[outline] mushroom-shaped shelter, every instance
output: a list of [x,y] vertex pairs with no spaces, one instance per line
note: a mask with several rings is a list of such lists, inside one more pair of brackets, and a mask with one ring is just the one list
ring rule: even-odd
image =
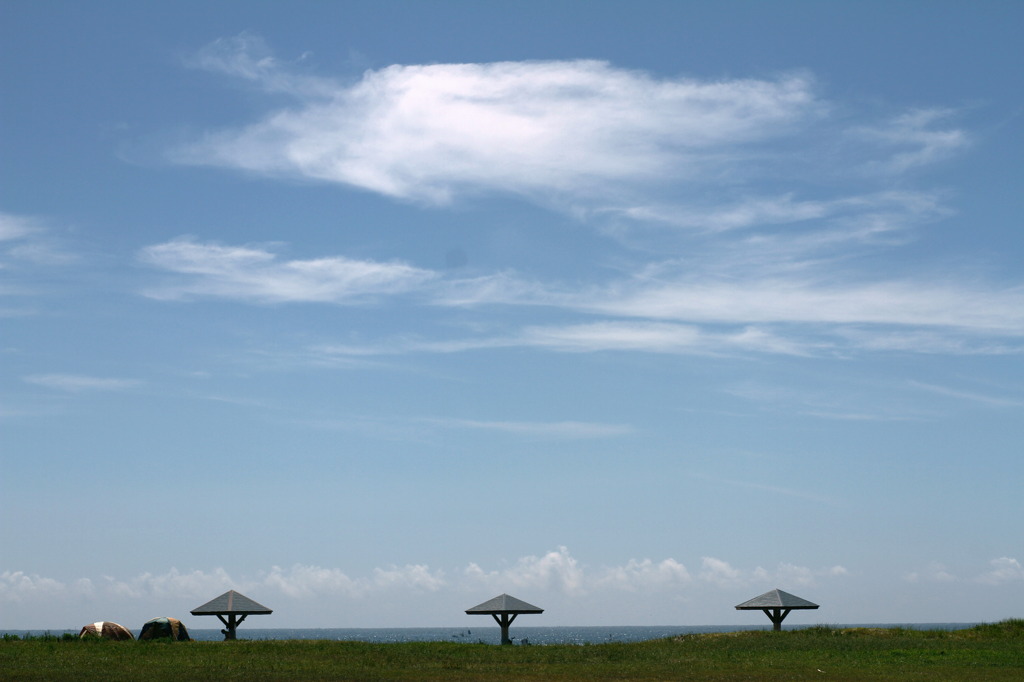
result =
[[509,626],[519,614],[541,614],[544,610],[506,594],[502,594],[494,598],[465,611],[469,614],[491,615],[501,628],[501,644],[512,644],[509,635]]
[[95,637],[118,641],[135,640],[134,635],[125,627],[117,623],[109,621],[98,621],[87,625],[82,628],[79,635],[80,638],[86,638]]
[[272,610],[233,590],[232,589],[190,612],[193,616],[216,615],[226,627],[221,631],[226,640],[236,640],[236,628],[249,615],[271,614]]
[[145,623],[141,631],[138,639],[143,640],[162,639],[167,638],[176,641],[191,641],[184,624],[178,619],[167,617],[160,617],[149,620]]
[[787,615],[793,610],[806,609],[818,609],[819,605],[783,591],[775,589],[761,595],[736,606],[736,610],[762,610],[769,618],[773,624],[773,630],[780,631],[782,622]]

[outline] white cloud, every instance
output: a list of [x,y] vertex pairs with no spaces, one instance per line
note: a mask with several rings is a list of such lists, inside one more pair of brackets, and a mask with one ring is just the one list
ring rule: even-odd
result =
[[720,587],[729,587],[744,584],[745,579],[740,571],[732,566],[726,561],[712,557],[702,557],[701,562],[702,568],[698,576],[701,580],[712,583]]
[[37,598],[49,598],[61,594],[67,589],[66,585],[59,581],[34,574],[27,574],[21,571],[5,571],[0,574],[0,600],[9,602]]
[[400,293],[412,290],[435,277],[435,273],[398,262],[385,263],[337,257],[283,261],[274,253],[263,248],[248,246],[228,246],[200,243],[188,238],[145,247],[139,257],[150,265],[182,275],[184,281],[150,290],[146,295],[160,299],[176,299],[196,297],[211,297],[271,303],[294,302],[356,303],[374,296]]
[[404,589],[436,591],[446,585],[443,572],[439,571],[433,571],[426,565],[417,564],[400,567],[391,567],[386,569],[374,568],[373,583],[378,589]]
[[839,565],[817,569],[781,561],[773,571],[759,566],[751,570],[737,569],[724,560],[711,557],[702,557],[702,570],[697,576],[702,581],[713,584],[723,589],[728,589],[755,585],[766,586],[786,585],[805,586],[816,586],[821,579],[846,578],[850,572],[844,567]]
[[[189,279],[148,293],[165,299],[210,296],[253,301],[351,301],[417,289],[440,306],[540,306],[610,318],[573,324],[527,325],[505,334],[461,339],[376,339],[373,347],[336,346],[334,355],[456,351],[524,346],[567,352],[605,350],[675,353],[771,353],[815,355],[853,351],[988,354],[1020,352],[1024,328],[1024,287],[944,277],[858,270],[852,258],[907,242],[913,228],[948,215],[941,192],[892,188],[889,175],[936,162],[969,146],[967,133],[944,123],[954,111],[918,108],[881,123],[836,121],[809,76],[791,75],[768,79],[705,80],[658,77],[592,60],[391,66],[346,81],[308,75],[274,57],[259,37],[245,34],[217,41],[198,53],[191,65],[239,78],[296,100],[246,127],[215,133],[176,153],[176,160],[351,185],[398,198],[437,203],[491,190],[523,196],[592,222],[641,254],[661,253],[664,239],[687,257],[625,267],[626,277],[573,285],[525,279],[512,271],[459,279],[397,263],[376,263],[339,257],[283,262],[265,248],[216,246],[181,240],[147,248],[143,259]],[[808,183],[825,163],[831,168],[874,167],[876,188],[857,193],[826,190],[820,182]],[[770,177],[780,191],[752,190],[754,177]]]
[[256,82],[269,90],[292,93],[299,99],[299,107],[278,110],[246,128],[213,134],[173,155],[180,162],[232,167],[269,174],[297,176],[357,186],[396,197],[443,203],[462,191],[493,190],[546,197],[556,194],[594,197],[640,180],[660,182],[668,176],[696,181],[743,156],[740,146],[785,135],[796,122],[819,116],[823,108],[806,77],[786,76],[771,80],[725,80],[661,79],[596,61],[507,62],[484,64],[397,65],[365,73],[357,83],[336,82],[295,74],[281,67],[252,36],[218,41],[200,53],[194,64]]
[[999,585],[1011,582],[1024,581],[1024,567],[1016,558],[1002,557],[990,561],[991,570],[983,574],[977,578],[977,581],[992,585]]
[[130,579],[103,578],[96,589],[100,594],[138,599],[157,599],[168,597],[199,599],[227,589],[254,590],[273,590],[291,598],[308,599],[324,596],[340,596],[348,598],[359,598],[370,594],[391,591],[435,591],[446,584],[442,571],[433,571],[426,565],[395,566],[375,569],[370,576],[353,578],[340,569],[298,564],[287,568],[275,567],[260,575],[235,578],[219,567],[210,572],[199,570],[181,572],[173,568],[162,574],[145,573]]
[[695,577],[683,564],[670,557],[660,561],[631,559],[621,566],[585,567],[572,557],[564,546],[541,557],[532,556],[522,558],[513,566],[503,570],[486,571],[473,562],[464,573],[473,582],[482,582],[492,589],[502,589],[503,585],[539,589],[548,589],[567,594],[597,593],[607,589],[656,592],[677,590],[691,586],[697,581],[724,589],[779,582],[787,584],[814,585],[821,579],[843,578],[848,575],[847,569],[838,565],[820,569],[813,569],[789,563],[780,563],[776,571],[768,571],[760,567],[749,570],[736,569],[726,561],[711,557],[702,557],[700,571]]
[[361,590],[358,584],[341,570],[296,564],[287,570],[275,566],[263,580],[263,584],[277,589],[289,597],[308,598],[320,595],[342,594],[348,596],[357,596]]
[[685,586],[692,582],[692,577],[685,566],[672,558],[657,562],[647,559],[640,560],[630,559],[625,565],[607,568],[597,572],[591,581],[593,589],[611,588],[630,591],[664,590]]
[[443,571],[432,571],[428,566],[417,564],[374,569],[371,576],[354,578],[339,569],[296,564],[286,570],[275,566],[268,574],[253,585],[277,589],[287,596],[306,599],[321,596],[336,595],[352,598],[361,598],[371,594],[398,591],[435,591],[446,585]]
[[765,572],[768,581],[774,584],[817,585],[821,579],[842,578],[847,578],[851,574],[845,566],[836,565],[820,568],[811,568],[781,561],[773,572]]
[[904,577],[909,582],[916,583],[920,582],[941,583],[955,582],[959,579],[942,564],[938,562],[931,562],[924,570],[911,572]]
[[131,389],[141,384],[138,380],[63,374],[40,374],[23,377],[26,382],[48,388],[70,392],[97,391],[119,391]]
[[481,584],[491,589],[504,589],[510,585],[516,588],[551,589],[570,594],[578,593],[584,591],[584,574],[576,559],[570,555],[567,548],[563,546],[540,557],[530,556],[521,558],[511,567],[501,570],[486,571],[475,563],[471,563],[464,571],[465,578],[472,584]]
[[[349,185],[404,199],[441,203],[486,190],[528,196],[584,216],[616,216],[640,224],[664,224],[713,231],[821,220],[838,224],[844,217],[871,216],[872,206],[927,197],[925,193],[888,191],[856,197],[798,199],[794,192],[733,198],[731,194],[753,176],[804,178],[821,173],[801,166],[827,164],[830,169],[847,167],[867,152],[876,155],[865,164],[884,173],[900,172],[943,159],[968,146],[968,134],[957,128],[934,129],[952,111],[920,108],[887,121],[850,126],[828,120],[831,104],[822,99],[809,76],[791,74],[769,79],[700,79],[656,76],[595,61],[536,61],[471,64],[396,65],[366,72],[356,81],[310,76],[275,58],[259,36],[244,34],[218,40],[197,53],[190,65],[240,78],[271,92],[290,94],[297,105],[276,110],[248,126],[214,133],[171,154],[178,162],[219,166]],[[843,139],[857,140],[847,160],[834,157]],[[689,197],[686,203],[659,198],[668,187]],[[710,193],[694,187],[719,187]]]
[[167,573],[155,575],[148,572],[127,580],[118,580],[106,575],[99,589],[104,593],[137,599],[142,598],[185,597],[197,599],[214,592],[233,588],[233,581],[226,571],[219,568],[210,573],[198,570],[187,572],[181,572],[172,567]]

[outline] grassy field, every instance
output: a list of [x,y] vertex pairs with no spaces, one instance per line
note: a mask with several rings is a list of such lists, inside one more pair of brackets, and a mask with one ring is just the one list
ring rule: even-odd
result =
[[444,642],[418,642],[393,644],[304,640],[171,643],[86,641],[56,637],[0,641],[0,680],[130,680],[172,678],[176,679],[261,680],[705,680],[1024,680],[1024,620],[1011,620],[957,631],[886,629],[838,629],[825,626],[776,633],[764,631],[695,635],[637,643],[613,643],[596,645],[500,646]]

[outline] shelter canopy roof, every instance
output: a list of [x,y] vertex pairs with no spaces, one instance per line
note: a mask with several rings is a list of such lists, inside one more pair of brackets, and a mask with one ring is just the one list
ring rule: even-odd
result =
[[191,611],[191,615],[206,615],[229,614],[246,615],[271,614],[272,610],[233,590],[229,591],[221,595],[201,606],[197,607]]
[[493,614],[497,613],[516,614],[538,614],[543,613],[543,609],[530,604],[511,596],[507,594],[502,594],[478,605],[466,610],[466,614]]
[[775,589],[738,605],[734,608],[740,610],[787,609],[818,609],[819,605],[781,590]]

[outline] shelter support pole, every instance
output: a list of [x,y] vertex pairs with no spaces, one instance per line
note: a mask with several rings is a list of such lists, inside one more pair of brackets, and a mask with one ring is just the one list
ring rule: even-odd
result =
[[784,609],[778,608],[770,609],[766,608],[762,610],[769,618],[773,624],[773,631],[781,631],[782,627],[782,623],[786,616],[790,613],[791,609]]
[[236,640],[236,632],[237,626],[241,624],[245,619],[247,614],[237,618],[235,614],[229,614],[226,620],[222,614],[216,614],[217,616],[225,626],[225,629],[221,631],[225,637],[225,641]]
[[499,619],[499,614],[491,613],[492,616],[498,624],[501,630],[501,645],[510,645],[512,642],[509,636],[509,627],[518,614],[501,613]]

